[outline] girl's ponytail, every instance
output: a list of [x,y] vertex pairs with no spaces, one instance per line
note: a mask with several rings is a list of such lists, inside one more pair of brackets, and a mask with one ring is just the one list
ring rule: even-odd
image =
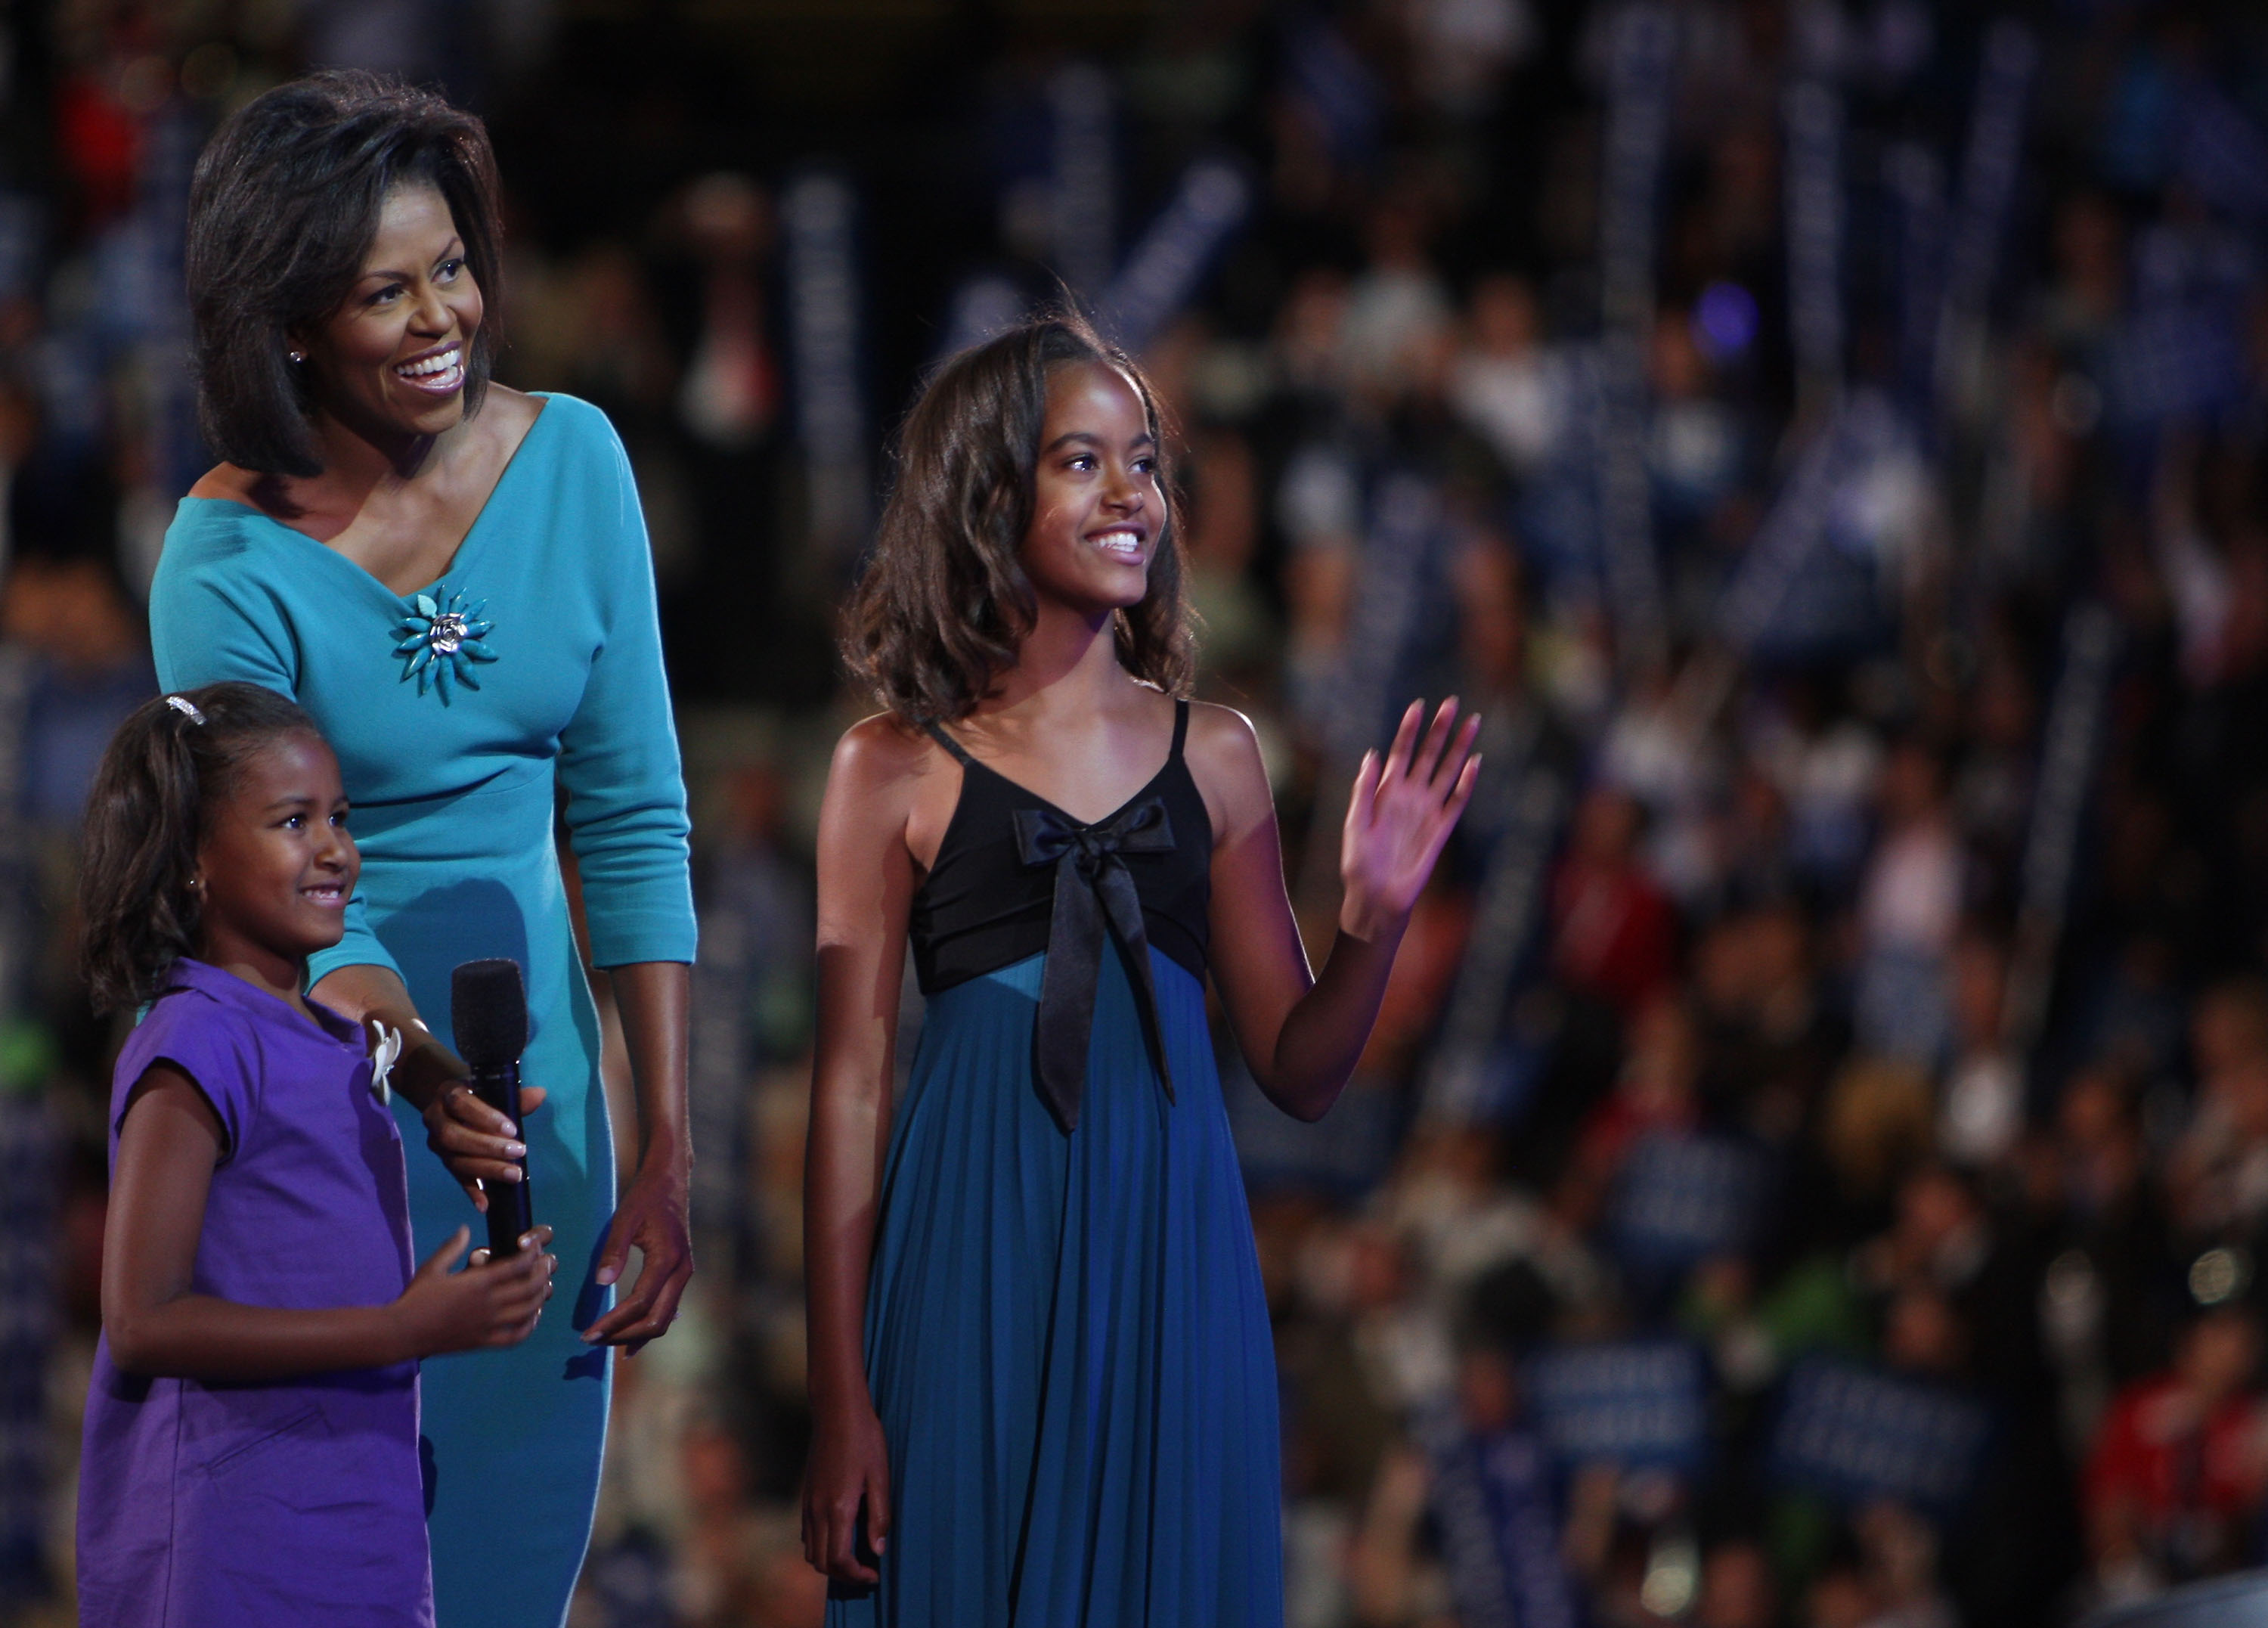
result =
[[79,887],[82,968],[98,1012],[130,1008],[152,998],[174,961],[195,951],[202,902],[194,886],[208,810],[243,764],[282,735],[319,733],[309,716],[287,698],[254,685],[227,681],[151,700],[129,716],[113,738],[90,790]]

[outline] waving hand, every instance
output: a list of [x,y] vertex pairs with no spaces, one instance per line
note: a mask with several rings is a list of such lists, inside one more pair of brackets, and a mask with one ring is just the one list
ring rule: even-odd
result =
[[1373,939],[1382,932],[1397,935],[1473,792],[1480,760],[1472,753],[1481,720],[1476,713],[1457,726],[1458,701],[1452,696],[1442,703],[1419,740],[1425,704],[1414,701],[1404,713],[1392,744],[1382,760],[1375,751],[1366,754],[1353,787],[1344,827],[1341,868],[1344,888],[1340,926],[1357,939]]

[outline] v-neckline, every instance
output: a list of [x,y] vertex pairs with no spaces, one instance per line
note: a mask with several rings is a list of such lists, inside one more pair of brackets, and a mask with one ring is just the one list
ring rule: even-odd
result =
[[465,565],[486,519],[549,414],[552,398],[549,393],[530,392],[529,395],[543,403],[499,471],[493,484],[441,572],[430,582],[398,593],[360,563],[336,548],[303,532],[253,505],[231,497],[192,498],[196,501],[225,504],[243,509],[284,533],[301,541],[337,561],[376,591],[396,603],[412,602],[419,596],[433,594]]
[[[1080,821],[1060,805],[979,759],[965,743],[937,724],[931,725],[932,732],[965,768],[973,765],[1010,788],[1040,804],[1081,830],[1091,830],[1107,825],[1122,816],[1148,795],[1182,755],[1184,722],[1182,714],[1177,711],[1166,759],[1146,780],[1116,807],[1093,821]],[[961,799],[956,796],[954,815],[958,816]]]
[[1150,793],[1172,767],[1176,756],[1169,750],[1168,757],[1145,782],[1108,813],[1094,821],[1080,821],[1066,809],[1022,783],[1005,775],[971,755],[967,761],[1018,792],[1039,803],[1081,830],[1091,830],[1108,825],[1139,803]]

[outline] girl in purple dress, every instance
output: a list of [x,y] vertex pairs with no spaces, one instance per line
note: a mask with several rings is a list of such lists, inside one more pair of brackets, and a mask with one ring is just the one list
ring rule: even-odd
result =
[[83,1624],[429,1625],[434,1620],[417,1430],[417,1359],[431,1354],[519,1343],[535,1328],[556,1266],[540,1227],[511,1260],[451,1271],[469,1241],[466,1227],[412,1271],[404,1162],[381,1068],[357,1028],[302,994],[306,956],[337,942],[360,866],[335,760],[306,713],[269,689],[227,681],[151,701],[121,726],[91,794],[82,895],[85,969],[99,1006],[148,1009],[116,1063],[111,1106],[112,1178],[101,1289],[103,1330],[86,1409],[78,1524],[78,1586]]

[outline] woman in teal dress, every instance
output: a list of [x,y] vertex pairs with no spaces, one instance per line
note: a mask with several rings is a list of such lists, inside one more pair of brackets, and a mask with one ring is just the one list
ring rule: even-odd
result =
[[[850,729],[837,749],[821,818],[819,860],[820,1018],[806,1188],[813,1449],[803,1506],[806,1554],[829,1574],[835,1626],[1266,1628],[1283,1620],[1276,1376],[1259,1267],[1205,1021],[1208,975],[1261,1086],[1285,1110],[1311,1120],[1330,1107],[1366,1042],[1407,917],[1472,788],[1476,722],[1411,706],[1388,753],[1365,760],[1343,834],[1340,932],[1320,976],[1311,973],[1286,900],[1270,792],[1250,726],[1231,711],[1181,701],[1191,663],[1153,400],[1133,363],[1074,320],[1045,319],[946,363],[908,416],[895,491],[854,606],[847,653],[887,711]],[[890,1100],[900,977],[909,947],[929,1005],[902,1101]]]
[[[442,1156],[411,1161],[412,1218],[421,1251],[449,1235],[524,1145],[535,1211],[578,1287],[575,1308],[519,1348],[428,1362],[422,1418],[438,1620],[444,1628],[553,1627],[563,1620],[589,1535],[608,1411],[609,1346],[635,1346],[667,1328],[691,1265],[685,1226],[684,1024],[693,939],[684,793],[659,650],[651,564],[637,497],[621,445],[602,415],[583,401],[488,387],[497,241],[492,163],[479,123],[431,95],[340,73],[280,86],[239,111],[202,157],[192,192],[188,268],[203,428],[225,461],[191,490],[169,531],[151,595],[153,652],[169,689],[243,679],[289,694],[315,716],[338,755],[364,866],[342,942],[311,961],[312,993],[339,1012],[404,1033],[395,1112]],[[531,1022],[519,1124],[479,1106],[448,1043],[449,975],[463,960],[509,955],[525,969]],[[617,1204],[596,1014],[573,934],[554,831],[562,791],[593,961],[612,972],[636,1079],[644,1145],[634,1181]],[[623,1305],[608,1302],[633,1246],[644,1263]]]

